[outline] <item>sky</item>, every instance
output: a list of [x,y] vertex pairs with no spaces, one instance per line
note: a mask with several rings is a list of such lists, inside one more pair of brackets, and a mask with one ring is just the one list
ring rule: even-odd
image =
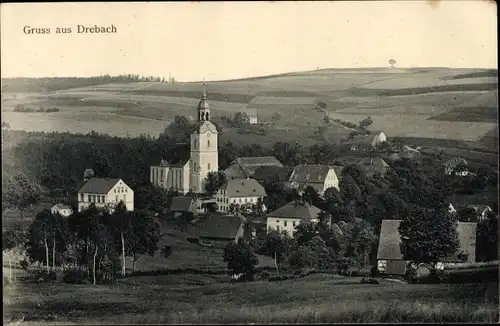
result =
[[[179,81],[221,80],[318,69],[337,68],[387,67],[391,58],[396,59],[396,66],[409,67],[497,68],[497,25],[496,3],[484,1],[400,1],[286,2],[134,3],[21,3],[1,4],[1,77],[30,77],[115,75],[127,73],[167,77],[171,75]],[[117,34],[76,34],[77,25],[117,26]],[[26,35],[23,30],[26,25],[35,28],[50,28],[51,34]],[[72,34],[55,34],[56,27],[72,27]]]

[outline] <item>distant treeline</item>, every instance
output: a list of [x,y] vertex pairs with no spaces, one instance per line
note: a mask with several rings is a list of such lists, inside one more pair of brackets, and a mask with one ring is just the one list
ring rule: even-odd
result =
[[174,78],[165,79],[165,77],[143,76],[132,74],[122,74],[124,75],[113,76],[107,75],[88,77],[53,77],[31,78],[2,78],[2,92],[47,92],[82,87],[95,86],[113,83],[155,82],[160,82],[164,83],[169,82],[175,82]]

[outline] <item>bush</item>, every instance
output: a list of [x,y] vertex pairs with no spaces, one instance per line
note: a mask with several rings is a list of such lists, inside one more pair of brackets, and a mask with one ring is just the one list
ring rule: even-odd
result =
[[32,275],[32,280],[33,278],[35,282],[40,283],[56,281],[57,279],[57,275],[55,271],[51,271],[47,273],[45,270],[35,270]]
[[87,271],[79,269],[73,268],[72,269],[66,270],[63,275],[62,281],[65,283],[74,284],[84,284],[89,283],[88,278],[89,276]]
[[23,270],[27,270],[30,264],[28,260],[24,259],[20,261],[20,265]]
[[260,277],[263,279],[268,279],[270,278],[270,274],[269,272],[264,270],[264,272],[263,270],[260,274]]
[[379,284],[379,283],[376,279],[363,277],[360,282],[362,284]]

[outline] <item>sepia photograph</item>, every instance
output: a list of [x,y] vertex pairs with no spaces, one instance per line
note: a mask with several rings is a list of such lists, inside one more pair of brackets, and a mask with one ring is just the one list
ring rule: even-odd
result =
[[1,3],[1,79],[3,324],[11,326],[45,325],[158,324],[499,323],[499,188],[498,66],[497,3],[493,1],[246,1]]

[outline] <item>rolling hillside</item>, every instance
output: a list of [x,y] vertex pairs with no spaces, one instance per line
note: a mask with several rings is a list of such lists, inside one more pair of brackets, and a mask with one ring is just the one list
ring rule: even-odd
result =
[[[207,91],[214,118],[231,115],[249,108],[256,108],[262,122],[270,122],[274,113],[279,112],[282,118],[275,122],[272,138],[283,137],[308,143],[316,140],[303,136],[313,134],[316,127],[323,124],[323,116],[327,113],[331,118],[357,123],[366,116],[371,115],[374,122],[370,129],[384,131],[388,137],[403,137],[456,140],[483,145],[485,137],[491,143],[492,134],[497,125],[498,87],[496,70],[474,69],[426,68],[397,69],[388,68],[372,68],[368,69],[328,69],[225,81],[207,82]],[[119,136],[132,136],[146,133],[156,137],[176,115],[195,117],[195,109],[202,90],[202,83],[151,83],[147,82],[90,86],[35,93],[9,92],[9,79],[3,79],[2,120],[9,122],[12,129],[39,131],[68,131],[76,133],[86,133],[92,130]],[[341,140],[350,131],[332,123],[327,130],[331,141]],[[61,111],[52,113],[32,112],[12,112],[17,104],[33,109],[57,107]],[[320,110],[315,106],[319,100],[327,104],[326,112]],[[225,137],[235,137],[236,130],[227,130]],[[270,138],[269,134],[260,139],[256,136],[252,141],[262,142]],[[20,81],[16,80],[16,90],[20,89]],[[26,81],[33,88],[33,79]]]

